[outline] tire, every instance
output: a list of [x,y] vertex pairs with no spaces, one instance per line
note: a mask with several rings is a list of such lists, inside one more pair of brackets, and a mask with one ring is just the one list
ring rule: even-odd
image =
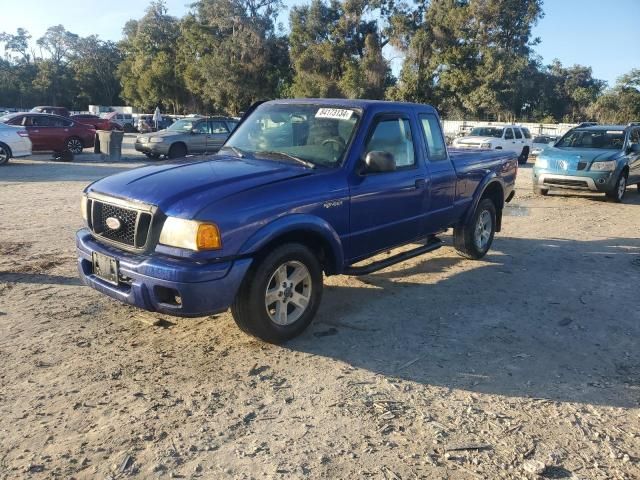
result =
[[83,143],[81,139],[77,137],[70,137],[65,143],[65,149],[75,155],[82,153],[84,147]]
[[518,163],[519,165],[523,165],[527,163],[529,154],[529,149],[528,147],[524,147],[519,157],[518,158]]
[[11,152],[8,146],[4,145],[5,144],[0,144],[0,166],[5,164],[8,163],[11,157]]
[[[288,243],[277,248],[261,259],[249,270],[231,307],[231,312],[236,323],[241,330],[266,342],[278,344],[298,336],[306,329],[313,319],[321,301],[323,286],[322,268],[315,254],[302,244]],[[270,299],[275,300],[268,304]]]
[[187,155],[187,149],[185,145],[181,143],[177,143],[172,145],[171,146],[168,153],[168,158],[172,159],[184,157]]
[[637,186],[637,192],[640,193],[640,183],[639,183],[635,186]]
[[545,196],[547,196],[549,191],[549,189],[541,188],[534,186],[533,189],[534,194]]
[[627,182],[627,176],[625,172],[621,172],[618,178],[614,187],[611,191],[605,193],[608,198],[616,203],[622,203],[626,190]]
[[475,211],[467,223],[454,228],[454,246],[461,256],[472,259],[479,259],[485,256],[487,252],[490,248],[495,234],[496,226],[496,211],[495,206],[492,200],[488,198],[481,199]]

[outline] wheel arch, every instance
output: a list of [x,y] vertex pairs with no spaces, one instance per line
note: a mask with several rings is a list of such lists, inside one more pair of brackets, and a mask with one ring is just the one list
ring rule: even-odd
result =
[[475,211],[480,201],[485,198],[489,198],[493,201],[496,211],[496,232],[501,231],[502,215],[505,202],[505,198],[504,194],[505,190],[502,180],[494,174],[487,177],[478,187],[474,196],[474,200],[471,206],[465,215],[463,222],[467,223]]
[[297,214],[281,218],[263,227],[252,235],[243,245],[239,251],[239,255],[245,255],[260,256],[269,251],[274,247],[286,243],[299,243],[308,247],[318,254],[323,269],[327,275],[333,275],[341,273],[344,265],[344,255],[340,238],[333,228],[323,219],[309,215]]
[[11,147],[7,144],[1,141],[0,142],[0,146],[1,146],[7,150],[9,155],[9,158],[12,158],[13,155]]

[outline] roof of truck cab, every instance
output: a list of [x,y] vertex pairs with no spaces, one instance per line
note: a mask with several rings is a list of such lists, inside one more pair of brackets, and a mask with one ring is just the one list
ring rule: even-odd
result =
[[337,106],[365,110],[396,110],[403,111],[414,109],[426,110],[430,112],[436,113],[436,111],[431,105],[405,102],[398,102],[378,100],[356,99],[330,98],[298,98],[294,99],[282,99],[274,100],[264,103],[271,104],[308,104],[332,106]]

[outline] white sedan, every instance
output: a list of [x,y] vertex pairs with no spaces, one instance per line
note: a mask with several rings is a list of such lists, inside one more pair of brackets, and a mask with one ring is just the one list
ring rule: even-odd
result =
[[6,164],[10,158],[28,156],[32,154],[32,144],[27,131],[24,127],[7,125],[3,123],[0,123],[0,165]]

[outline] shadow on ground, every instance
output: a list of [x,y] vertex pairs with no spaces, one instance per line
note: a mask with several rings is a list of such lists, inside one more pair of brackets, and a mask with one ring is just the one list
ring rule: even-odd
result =
[[318,318],[308,333],[288,344],[287,348],[334,358],[359,368],[420,383],[485,393],[637,408],[640,400],[640,313],[637,308],[637,285],[640,280],[640,239],[608,238],[600,241],[542,240],[497,237],[491,254],[482,262],[465,262],[450,248],[441,249],[437,257],[426,257],[419,263],[361,277],[361,287],[327,286]]

